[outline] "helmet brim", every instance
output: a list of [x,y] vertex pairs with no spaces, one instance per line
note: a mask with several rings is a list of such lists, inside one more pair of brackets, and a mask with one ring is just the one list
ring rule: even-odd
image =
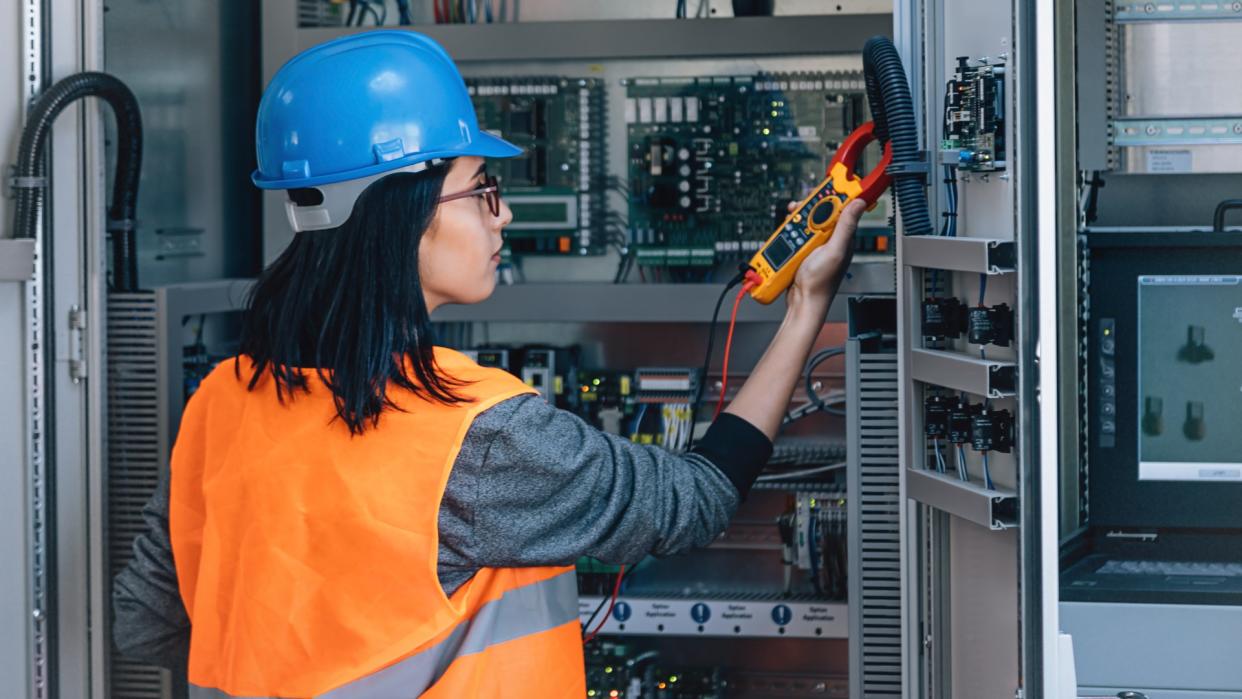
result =
[[480,131],[474,142],[468,147],[464,149],[461,155],[470,155],[487,158],[511,158],[522,154],[523,149],[497,136],[485,131]]
[[444,160],[465,156],[473,156],[487,158],[508,158],[515,157],[523,153],[523,149],[497,136],[480,130],[470,144],[450,150],[423,153],[341,173],[331,173],[314,177],[279,180],[264,179],[261,170],[255,170],[252,175],[252,182],[261,189],[287,189],[318,186],[357,179],[387,172],[430,160]]

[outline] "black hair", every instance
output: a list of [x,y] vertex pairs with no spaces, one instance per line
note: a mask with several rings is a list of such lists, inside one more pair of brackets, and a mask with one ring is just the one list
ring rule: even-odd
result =
[[389,384],[438,403],[453,404],[468,401],[453,390],[465,384],[438,372],[434,358],[431,326],[418,272],[419,242],[432,220],[449,166],[439,166],[417,173],[397,173],[373,182],[357,199],[349,218],[339,228],[298,232],[287,249],[259,277],[251,293],[242,325],[240,353],[254,362],[248,388],[253,391],[265,374],[271,374],[279,401],[308,390],[306,374],[312,369],[333,394],[337,417],[344,422],[352,435],[361,435],[368,426],[377,426],[382,411],[397,407],[389,395]]

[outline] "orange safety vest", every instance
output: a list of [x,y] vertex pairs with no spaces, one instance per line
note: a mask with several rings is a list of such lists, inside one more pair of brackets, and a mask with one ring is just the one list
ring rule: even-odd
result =
[[484,568],[448,598],[438,582],[438,512],[447,480],[471,421],[489,406],[533,390],[502,370],[480,367],[460,353],[437,347],[435,357],[443,373],[471,383],[457,390],[473,402],[445,406],[397,389],[388,393],[400,409],[386,411],[377,426],[354,438],[335,416],[331,392],[308,371],[310,393],[279,402],[269,376],[249,392],[250,363],[242,358],[240,380],[230,359],[211,373],[188,404],[172,456],[169,525],[181,596],[192,624],[188,672],[192,697],[323,697],[331,699],[513,697],[583,697],[585,680],[574,567]]

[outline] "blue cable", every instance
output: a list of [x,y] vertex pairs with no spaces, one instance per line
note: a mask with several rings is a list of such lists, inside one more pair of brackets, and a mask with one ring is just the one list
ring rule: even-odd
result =
[[640,408],[635,418],[633,429],[631,431],[631,435],[635,435],[639,434],[639,430],[641,427],[641,422],[646,412],[648,405],[647,403],[642,403]]
[[[982,464],[985,483],[985,487],[990,490],[995,490],[990,473],[988,451],[987,449],[982,452]],[[984,412],[990,411],[990,400],[985,400],[984,405]]]
[[954,168],[949,165],[944,166],[945,174],[945,181],[948,186],[947,193],[947,210],[945,214],[945,222],[942,228],[942,235],[949,237],[956,237],[956,226],[958,199],[957,184]]
[[[957,199],[957,195],[955,171],[953,167],[946,164],[943,168],[944,172],[944,180],[948,187],[946,194],[947,202],[947,210],[944,216],[944,221],[939,234],[944,237],[956,237]],[[931,272],[931,281],[932,293],[937,297],[941,296],[940,289],[939,270],[934,268]]]

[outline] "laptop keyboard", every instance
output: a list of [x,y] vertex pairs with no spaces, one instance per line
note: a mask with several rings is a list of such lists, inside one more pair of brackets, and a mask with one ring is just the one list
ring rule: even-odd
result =
[[1096,570],[1096,574],[1109,575],[1176,576],[1211,577],[1242,577],[1242,563],[1201,562],[1109,560]]

